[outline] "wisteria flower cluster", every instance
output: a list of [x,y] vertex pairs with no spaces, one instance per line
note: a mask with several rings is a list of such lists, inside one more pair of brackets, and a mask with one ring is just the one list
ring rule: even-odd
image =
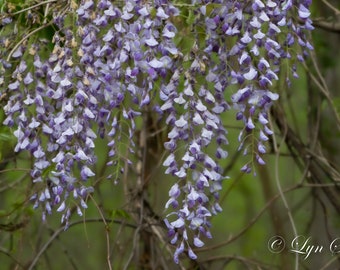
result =
[[[210,218],[222,210],[218,202],[223,179],[227,179],[218,161],[228,157],[227,147],[228,141],[223,114],[231,108],[236,109],[236,118],[245,124],[239,138],[239,149],[249,156],[249,162],[240,169],[248,174],[252,171],[254,162],[263,165],[267,138],[273,133],[268,124],[269,107],[280,97],[274,91],[275,82],[282,76],[282,61],[291,60],[291,70],[286,79],[288,83],[291,76],[296,77],[296,62],[304,60],[312,46],[308,40],[308,31],[313,29],[309,15],[310,0],[255,0],[247,1],[225,0],[193,0],[191,4],[161,0],[146,1],[136,0],[126,0],[120,5],[107,0],[84,0],[77,7],[71,6],[66,13],[54,14],[54,26],[58,29],[53,36],[53,48],[47,57],[45,50],[47,44],[42,40],[19,44],[14,51],[3,51],[1,57],[0,94],[8,97],[4,109],[6,116],[4,124],[12,128],[17,139],[16,152],[26,150],[31,154],[34,161],[31,173],[32,181],[41,187],[31,198],[35,207],[41,207],[44,219],[55,210],[62,213],[62,223],[68,224],[72,207],[75,203],[79,215],[87,208],[86,197],[94,190],[88,180],[95,177],[93,167],[97,159],[94,151],[96,138],[109,138],[108,166],[116,166],[121,154],[118,145],[122,135],[121,129],[126,129],[130,141],[129,150],[132,155],[136,152],[135,135],[138,129],[135,121],[151,109],[169,129],[164,147],[169,152],[164,161],[165,173],[171,175],[174,179],[165,208],[170,210],[164,220],[168,230],[171,244],[176,246],[174,260],[178,263],[180,254],[186,251],[191,259],[198,258],[191,248],[204,246],[204,237],[210,238]],[[191,22],[184,23],[183,16],[187,13],[191,14]],[[12,24],[9,16],[2,21],[3,26]],[[189,39],[190,46],[181,42]],[[76,24],[69,23],[75,18]],[[231,93],[228,89],[238,89]]]

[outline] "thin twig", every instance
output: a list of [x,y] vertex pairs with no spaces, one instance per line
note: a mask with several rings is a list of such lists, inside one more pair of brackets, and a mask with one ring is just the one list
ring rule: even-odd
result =
[[[34,259],[28,268],[28,270],[32,270],[35,266],[44,252],[48,249],[56,237],[58,237],[61,233],[65,231],[65,227],[63,226],[58,229],[55,232],[35,256]],[[92,223],[103,222],[103,218],[99,218],[95,219],[91,219],[81,220],[73,222],[68,225],[69,229],[74,226],[76,225],[83,224],[84,222],[88,223]],[[120,224],[124,223],[125,226],[132,228],[136,228],[135,224],[125,223],[124,221],[108,219],[105,219],[105,222],[109,223],[113,223]]]
[[330,269],[329,266],[335,262],[333,261],[337,261],[335,260],[339,259],[339,255],[335,255],[332,259],[325,264],[322,268],[319,269],[322,270]]
[[53,21],[50,21],[50,22],[37,28],[30,32],[19,41],[13,48],[8,55],[6,61],[8,62],[10,59],[12,55],[24,41],[28,39],[29,37],[43,29],[53,24]]
[[340,32],[340,24],[335,22],[330,22],[323,20],[319,19],[315,19],[314,18],[313,23],[314,26],[327,31],[339,34]]
[[123,269],[126,270],[127,270],[132,260],[135,253],[135,247],[137,244],[137,240],[139,237],[139,232],[141,228],[141,224],[140,226],[138,226],[134,233],[133,241],[133,245],[132,250],[128,259],[127,260]]
[[[282,188],[279,175],[279,168],[280,150],[284,144],[288,131],[287,126],[285,126],[284,129],[282,138],[278,148],[277,149],[276,137],[274,133],[273,135],[273,139],[275,147],[276,156],[275,157],[275,178],[278,190],[283,203],[287,211],[288,216],[293,230],[294,236],[295,237],[297,237],[297,231],[294,219],[293,218],[290,208],[283,191]],[[296,253],[295,260],[295,269],[297,270],[299,261],[298,258],[298,253]],[[271,118],[269,122],[272,130],[274,129],[272,121],[271,122]]]
[[0,253],[2,253],[9,257],[10,258],[14,261],[15,261],[16,264],[22,268],[24,268],[24,264],[23,266],[14,256],[12,256],[10,252],[1,247],[0,248]]
[[[211,251],[211,250],[220,248],[221,247],[229,244],[237,239],[245,233],[249,228],[253,226],[256,222],[265,212],[271,205],[273,203],[279,198],[280,198],[280,194],[278,193],[267,202],[266,204],[254,218],[241,230],[234,236],[225,241],[222,242],[215,245],[204,248],[196,249],[195,250],[196,253],[207,251]],[[299,185],[295,185],[291,187],[284,190],[283,189],[283,193],[286,193],[299,188],[304,187]]]
[[105,218],[100,208],[92,196],[89,193],[89,198],[91,199],[98,211],[100,215],[105,226],[106,246],[107,244],[107,261],[109,269],[112,270],[112,267],[110,255],[110,241],[109,228],[108,223],[107,223]]
[[321,0],[324,4],[330,8],[335,14],[336,15],[340,15],[340,10],[335,7],[326,0]]
[[[340,118],[338,112],[337,113],[335,106],[334,108],[333,102],[331,97],[330,92],[324,79],[318,67],[318,65],[315,58],[316,58],[314,53],[312,53],[312,55],[311,59],[313,63],[315,70],[320,81],[310,72],[309,73],[310,76],[313,81],[324,95],[329,104],[334,115],[336,119],[336,122],[338,130],[340,130]],[[304,67],[308,73],[309,69],[306,64],[307,63],[303,63]],[[321,84],[320,82],[321,80]]]
[[51,3],[59,1],[57,0],[46,0],[48,1],[41,2],[39,3],[28,7],[20,10],[16,12],[8,14],[12,16],[14,15],[17,15],[26,11],[33,9],[42,5]]
[[[45,28],[53,24],[54,22],[52,19],[51,21],[35,29],[22,38],[14,47],[11,51],[7,57],[6,61],[8,62],[10,59],[12,55],[21,44],[31,36],[36,33]],[[59,15],[57,16],[63,16],[67,11],[68,7],[66,6],[64,10],[59,12]]]
[[264,263],[262,263],[256,260],[247,258],[245,257],[234,255],[227,256],[221,255],[217,255],[219,256],[212,256],[206,259],[202,260],[200,260],[200,263],[215,262],[219,260],[236,260],[249,263],[249,264],[253,264],[255,266],[260,267],[260,264],[261,266],[260,270],[261,269],[264,269],[262,267],[266,267],[265,269],[272,269],[270,270],[272,270],[274,266],[273,265],[263,266]]

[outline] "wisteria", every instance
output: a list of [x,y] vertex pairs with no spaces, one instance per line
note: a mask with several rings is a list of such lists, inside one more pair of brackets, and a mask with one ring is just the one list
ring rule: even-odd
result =
[[[275,91],[276,81],[284,76],[288,86],[292,77],[298,77],[296,70],[298,62],[304,61],[313,48],[309,41],[308,32],[313,30],[309,8],[312,0],[254,0],[250,1],[220,0],[212,1],[194,0],[189,4],[183,4],[178,1],[162,0],[147,1],[127,0],[117,4],[113,1],[102,0],[96,1],[86,0],[67,8],[66,12],[54,14],[53,26],[57,29],[52,38],[53,48],[46,55],[47,42],[42,39],[32,42],[23,42],[11,50],[2,51],[0,57],[0,96],[6,96],[4,125],[10,126],[17,141],[15,152],[27,150],[34,159],[30,174],[36,189],[31,198],[35,208],[41,207],[44,219],[55,211],[62,213],[61,222],[67,226],[71,217],[71,208],[75,205],[80,216],[87,207],[87,196],[94,191],[90,181],[96,177],[94,168],[97,158],[95,151],[97,138],[108,139],[108,153],[107,166],[118,167],[112,170],[123,171],[119,143],[123,140],[129,140],[128,149],[130,157],[137,155],[137,144],[138,120],[151,110],[162,124],[168,127],[167,139],[164,144],[167,154],[163,161],[164,173],[172,176],[173,182],[165,207],[168,211],[164,219],[168,232],[170,243],[175,246],[174,259],[178,264],[180,254],[186,252],[191,259],[198,258],[192,249],[203,247],[205,238],[212,238],[210,218],[223,210],[218,201],[223,181],[228,178],[219,161],[228,158],[228,143],[225,113],[230,110],[235,110],[235,118],[243,123],[239,138],[238,150],[243,152],[248,161],[241,169],[245,173],[254,172],[255,163],[265,165],[266,142],[273,133],[269,121],[270,107],[280,97]],[[12,22],[10,16],[2,18],[2,26],[10,26]],[[290,71],[283,68],[283,61],[290,61]],[[109,179],[117,180],[115,175],[109,175]],[[127,162],[131,165],[134,160],[128,158]],[[0,43],[6,47],[6,39]],[[189,19],[184,23],[185,15]]]

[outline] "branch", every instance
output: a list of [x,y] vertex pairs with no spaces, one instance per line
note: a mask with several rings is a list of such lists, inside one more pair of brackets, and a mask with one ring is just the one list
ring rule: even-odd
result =
[[24,266],[13,256],[12,256],[10,252],[5,249],[1,247],[0,248],[0,253],[2,253],[9,257],[10,258],[14,261],[15,261],[15,263],[23,269],[24,269]]
[[336,15],[340,15],[340,10],[335,7],[326,0],[321,0],[325,5],[333,11]]
[[[36,255],[33,261],[32,261],[27,269],[30,270],[34,269],[34,268],[42,254],[49,248],[52,243],[61,233],[65,231],[64,225],[54,232],[54,233]],[[69,228],[79,224],[94,222],[103,222],[103,218],[99,218],[97,219],[89,219],[76,221],[69,224]],[[124,223],[125,226],[133,228],[136,228],[136,226],[132,224],[124,222],[117,220],[105,219],[106,224],[107,223],[116,223],[120,224]]]
[[13,232],[23,228],[28,224],[29,220],[30,219],[24,219],[24,220],[18,223],[13,223],[11,222],[7,224],[0,224],[0,231],[2,231]]
[[5,16],[8,15],[12,16],[22,13],[26,11],[31,10],[42,5],[51,3],[56,2],[58,1],[56,0],[49,0],[47,1],[41,2],[37,4],[30,6],[26,8],[25,8],[13,13],[5,14]]
[[[248,222],[246,226],[239,231],[236,235],[232,236],[227,240],[214,245],[194,250],[197,253],[214,250],[227,245],[231,243],[236,240],[249,230],[248,229],[252,227],[256,222],[277,199],[280,198],[280,194],[278,193],[269,200],[266,204],[258,213],[253,219]],[[303,185],[298,184],[284,190],[283,189],[283,193],[289,192],[303,187]]]
[[335,33],[340,34],[340,23],[334,22],[330,22],[320,19],[315,19],[313,20],[313,24],[316,28],[317,27],[326,31]]
[[309,147],[299,140],[294,131],[287,124],[284,119],[286,119],[282,110],[278,106],[277,108],[273,108],[272,113],[275,120],[276,124],[281,132],[284,132],[286,129],[286,143],[290,150],[296,150],[300,155],[302,162],[308,167],[311,174],[311,179],[313,179],[315,183],[324,183],[326,178],[330,179],[335,185],[334,187],[329,187],[323,186],[322,188],[326,196],[339,214],[340,212],[340,201],[339,196],[340,192],[340,186],[338,185],[340,177],[339,172],[329,164],[329,162],[318,153],[316,153],[309,148]]

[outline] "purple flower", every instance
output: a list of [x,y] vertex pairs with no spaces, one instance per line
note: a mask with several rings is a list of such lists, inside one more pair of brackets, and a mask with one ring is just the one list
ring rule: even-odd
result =
[[[174,179],[165,208],[173,208],[168,216],[171,221],[165,220],[171,244],[176,245],[174,260],[178,264],[180,255],[186,250],[190,259],[198,259],[191,246],[202,247],[204,243],[203,236],[210,238],[210,217],[223,211],[217,200],[225,177],[222,173],[221,159],[228,158],[227,148],[228,140],[226,110],[236,109],[236,119],[243,125],[239,137],[239,150],[252,157],[240,170],[249,174],[256,166],[252,163],[265,164],[263,156],[266,152],[266,144],[273,132],[268,128],[270,108],[280,96],[274,92],[284,61],[292,63],[288,79],[299,76],[294,62],[304,61],[313,48],[306,33],[313,29],[309,8],[312,1],[282,1],[266,0],[240,1],[218,1],[221,5],[205,5],[210,1],[199,1],[191,7],[193,13],[191,33],[181,41],[184,32],[176,29],[177,23],[183,20],[181,11],[166,0],[146,2],[129,0],[119,4],[106,0],[80,2],[76,11],[78,18],[75,32],[67,26],[67,14],[54,16],[56,31],[51,44],[55,47],[49,52],[43,40],[37,39],[36,44],[22,44],[13,50],[4,50],[1,63],[5,71],[0,70],[1,94],[7,95],[3,108],[6,115],[4,123],[13,129],[17,141],[15,152],[28,151],[32,159],[31,175],[35,194],[31,197],[35,207],[42,207],[43,219],[53,211],[62,212],[62,221],[67,227],[74,204],[79,216],[87,207],[87,196],[94,189],[86,186],[96,171],[93,166],[97,162],[96,150],[97,138],[107,138],[107,157],[103,157],[112,170],[111,177],[117,181],[122,173],[131,175],[123,169],[135,166],[134,161],[139,160],[144,136],[149,146],[164,133],[164,150],[168,151],[167,156],[163,162],[164,172]],[[2,22],[4,28],[11,20],[5,17]],[[205,32],[205,39],[194,40]],[[187,39],[192,43],[192,47],[187,46]],[[41,191],[38,184],[47,188]],[[231,89],[238,90],[231,94]]]
[[310,9],[308,9],[302,4],[300,4],[299,7],[298,13],[300,18],[303,19],[307,19],[310,15],[311,14],[309,10]]
[[90,168],[84,165],[81,170],[81,176],[83,180],[85,180],[89,177],[91,177],[95,175]]

